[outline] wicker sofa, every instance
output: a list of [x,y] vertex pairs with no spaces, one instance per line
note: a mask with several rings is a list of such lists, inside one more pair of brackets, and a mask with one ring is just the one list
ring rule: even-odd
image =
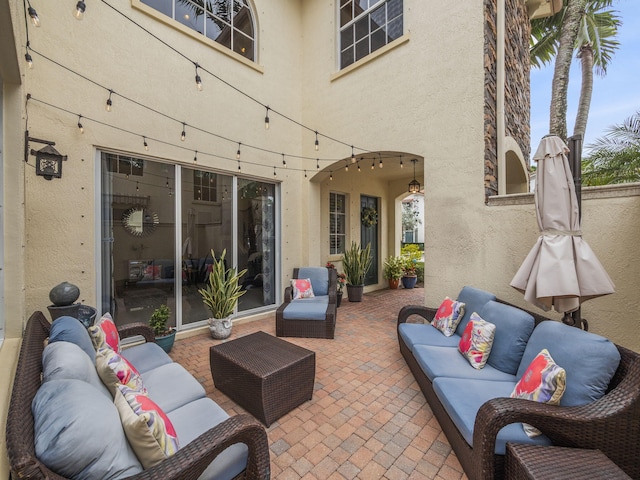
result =
[[[177,452],[154,466],[143,469],[122,430],[118,411],[109,391],[96,375],[84,337],[75,329],[74,322],[81,326],[92,349],[89,335],[81,324],[71,317],[63,317],[55,321],[72,326],[66,330],[51,325],[41,312],[36,312],[28,319],[19,356],[7,418],[6,438],[12,478],[35,479],[92,478],[173,479],[237,478],[268,479],[270,475],[269,447],[265,429],[250,415],[229,416],[214,402],[206,396],[203,388],[183,367],[173,362],[153,341],[153,333],[147,325],[133,324],[119,329],[120,338],[142,335],[146,342],[124,350],[122,355],[139,371],[152,399],[163,409],[175,428],[180,444]],[[39,408],[56,405],[43,416]],[[53,450],[64,450],[65,454],[52,458]],[[52,461],[62,465],[53,472]],[[52,355],[63,355],[51,364]],[[77,470],[67,474],[66,469]],[[59,422],[52,427],[50,422]]]
[[[486,321],[496,320],[496,341],[500,333],[509,335],[503,345],[508,345],[512,355],[521,355],[520,363],[526,366],[538,352],[541,345],[548,349],[555,361],[566,369],[567,389],[559,407],[508,397],[523,370],[519,365],[515,376],[491,365],[492,349],[486,373],[472,368],[463,371],[456,356],[458,336],[446,337],[430,325],[438,309],[414,305],[406,306],[399,312],[397,327],[400,350],[466,473],[471,480],[504,478],[504,451],[507,442],[565,446],[600,450],[633,478],[640,478],[640,355],[603,338],[517,308],[482,290],[465,287],[457,298],[470,306],[465,315],[477,310]],[[574,397],[575,388],[589,387],[589,380],[576,384],[576,380],[592,372],[601,380],[611,377],[606,383],[600,385],[600,398],[590,401]],[[513,331],[519,327],[508,319],[512,314],[521,322],[533,321],[535,328],[522,345],[523,337]],[[521,423],[527,423],[542,431],[543,435],[532,439],[524,435]],[[616,366],[610,376],[600,364],[600,354],[606,357],[601,363]],[[612,349],[619,360],[611,358]]]

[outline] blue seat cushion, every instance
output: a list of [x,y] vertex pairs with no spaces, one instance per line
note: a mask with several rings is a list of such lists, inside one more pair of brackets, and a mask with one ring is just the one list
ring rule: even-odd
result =
[[325,267],[302,267],[298,269],[298,278],[301,279],[309,278],[311,282],[314,294],[313,295],[320,296],[328,295],[329,277],[328,269]]
[[401,323],[398,328],[400,336],[409,349],[413,351],[415,345],[426,345],[448,347],[457,347],[461,337],[456,334],[450,337],[445,336],[443,333],[429,324]]
[[149,396],[163,410],[167,413],[185,405],[193,401],[206,396],[206,392],[200,383],[183,367],[177,363],[170,363],[140,374],[144,384],[147,389]]
[[522,360],[517,372],[517,378],[520,379],[533,359],[542,349],[546,348],[556,363],[566,370],[566,388],[559,405],[566,406],[577,406],[587,404],[600,398],[606,393],[609,384],[618,367],[620,360],[619,351],[611,341],[601,336],[555,321],[543,321],[534,330],[525,349]]
[[81,322],[74,317],[66,316],[62,316],[55,320],[51,327],[49,337],[49,343],[60,341],[65,341],[73,343],[80,347],[89,357],[95,366],[96,355],[94,346],[87,330]]
[[328,295],[323,296],[318,296],[311,298],[306,298],[293,300],[287,305],[283,311],[283,319],[287,320],[326,320],[326,315],[328,304]]
[[441,377],[466,378],[471,379],[501,381],[507,381],[515,383],[516,379],[515,375],[508,374],[493,367],[487,364],[481,369],[477,370],[470,365],[468,360],[458,351],[457,347],[447,347],[420,345],[414,345],[413,354],[421,368],[429,379],[433,381],[436,378]]
[[483,319],[495,325],[496,329],[490,355],[487,362],[492,367],[512,375],[516,374],[530,336],[535,326],[534,318],[526,312],[513,306],[506,305],[495,301],[489,301],[484,306],[481,312],[478,312]]
[[155,343],[147,342],[142,344],[123,349],[121,355],[129,361],[136,369],[140,373],[144,373],[158,367],[172,362],[172,360],[162,348]]
[[488,301],[496,300],[496,296],[494,294],[469,286],[465,286],[460,292],[457,298],[457,301],[465,303],[465,311],[461,320],[456,329],[456,334],[462,336],[463,333],[470,319],[471,314],[475,312],[479,314],[484,306]]
[[[509,396],[515,385],[516,381],[499,381],[477,380],[438,377],[433,382],[434,391],[449,416],[460,432],[467,443],[473,448],[473,430],[477,413],[482,405],[489,400],[496,398]],[[551,440],[543,434],[530,439],[524,431],[522,423],[512,423],[501,429],[497,435],[495,453],[501,455],[505,454],[506,442],[542,445],[552,445]]]
[[[229,418],[228,414],[210,398],[202,398],[177,409],[167,414],[177,433],[181,448],[185,446],[203,433]],[[233,479],[246,468],[248,453],[246,444],[239,443],[231,446],[225,450],[212,462],[197,480],[220,479]]]

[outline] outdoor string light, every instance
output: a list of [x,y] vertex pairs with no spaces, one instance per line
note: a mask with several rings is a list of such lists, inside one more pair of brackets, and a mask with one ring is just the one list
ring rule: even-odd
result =
[[317,163],[317,170],[318,170],[320,169],[319,160],[320,159],[316,159]]
[[241,144],[242,143],[238,142],[238,148],[236,154],[236,159],[239,160],[240,160],[241,154],[241,149],[240,151]]
[[381,156],[379,153],[379,168],[383,168],[383,161]]
[[31,22],[34,27],[39,27],[40,25],[40,20],[36,11],[31,5],[29,0],[27,0],[28,6],[29,4],[27,11],[30,18]]
[[109,96],[106,102],[106,107],[105,107],[107,112],[111,112],[112,106],[112,98],[113,90],[109,89]]
[[270,120],[269,119],[269,113],[270,107],[268,106],[266,106],[266,113],[264,121],[265,121],[265,129],[269,129]]
[[319,132],[315,131],[315,150],[317,151],[319,150],[319,146],[318,133]]
[[403,168],[404,167],[403,162],[402,155],[400,155],[400,168]]
[[84,129],[82,123],[81,124],[82,115],[79,115],[78,117],[78,121],[77,125],[81,134],[85,133],[84,132]]
[[186,135],[186,124],[184,121],[182,124],[183,126],[180,139],[182,140],[180,141],[185,141]]
[[351,163],[355,163],[356,161],[356,159],[354,153],[354,147],[352,144],[351,149]]
[[149,147],[145,136],[143,136],[143,144],[145,151],[148,151],[149,149]]
[[195,164],[197,164],[197,156],[198,152],[199,151],[195,150],[193,162]]
[[198,63],[195,63],[195,73],[196,71],[195,77],[195,81],[198,91],[202,91],[202,83],[201,78],[198,71],[199,66]]
[[83,0],[79,0],[76,5],[76,7],[73,13],[74,17],[78,20],[82,20],[84,16],[84,13],[86,9],[86,5],[84,1]]
[[282,153],[282,163],[285,169],[286,167],[287,169],[287,164],[285,159],[285,155],[286,154]]

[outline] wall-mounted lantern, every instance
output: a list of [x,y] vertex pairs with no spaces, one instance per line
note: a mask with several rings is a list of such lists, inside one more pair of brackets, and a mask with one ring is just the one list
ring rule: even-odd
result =
[[54,148],[55,142],[29,137],[27,130],[25,133],[25,161],[28,161],[28,157],[27,153],[29,150],[28,146],[30,141],[38,143],[47,144],[38,151],[31,149],[29,153],[36,156],[36,175],[42,176],[47,180],[52,180],[52,178],[61,178],[62,172],[62,162],[67,160],[67,156],[61,154]]

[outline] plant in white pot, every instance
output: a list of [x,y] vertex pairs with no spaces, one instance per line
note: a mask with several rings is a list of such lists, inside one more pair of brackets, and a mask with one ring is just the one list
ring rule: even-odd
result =
[[226,248],[218,259],[213,250],[211,251],[213,262],[211,271],[209,275],[206,287],[198,290],[204,303],[211,313],[213,317],[208,320],[210,333],[214,339],[226,339],[231,333],[232,323],[230,319],[236,308],[240,296],[244,295],[246,291],[242,289],[239,283],[240,278],[247,272],[246,268],[238,272],[233,268],[226,268],[225,264]]
[[163,304],[153,311],[149,321],[149,325],[154,332],[156,342],[165,352],[169,353],[175,341],[176,330],[168,326],[168,322],[170,315],[170,310],[167,305]]
[[342,259],[342,264],[346,277],[348,298],[350,302],[358,302],[362,301],[365,277],[372,263],[371,246],[369,242],[364,249],[356,242],[352,241],[350,246],[344,253]]

